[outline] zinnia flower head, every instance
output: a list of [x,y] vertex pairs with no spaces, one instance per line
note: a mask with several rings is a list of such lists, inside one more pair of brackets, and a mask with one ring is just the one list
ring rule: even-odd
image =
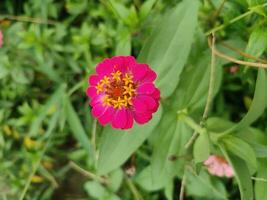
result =
[[91,99],[90,104],[92,107],[92,115],[97,118],[101,125],[111,124],[113,128],[124,129],[132,128],[134,120],[139,124],[143,124],[147,122],[152,118],[152,114],[157,111],[159,106],[160,92],[155,86],[153,82],[157,76],[155,72],[146,64],[137,63],[134,57],[130,56],[116,56],[114,57],[105,59],[96,66],[96,74],[89,76],[89,86],[87,90],[87,94]]
[[2,47],[3,43],[3,34],[1,30],[0,31],[0,49]]
[[234,173],[232,168],[229,164],[223,157],[216,155],[210,155],[208,159],[204,162],[204,164],[207,168],[210,174],[221,177],[225,176],[228,177],[228,178],[233,177]]

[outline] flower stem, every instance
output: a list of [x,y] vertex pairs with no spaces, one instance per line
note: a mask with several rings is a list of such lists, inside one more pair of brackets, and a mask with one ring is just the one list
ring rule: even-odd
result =
[[186,181],[186,175],[185,171],[182,179],[182,181],[180,190],[179,199],[180,200],[184,200],[185,189]]
[[[212,104],[213,94],[215,79],[215,57],[215,37],[213,32],[212,37],[212,44],[211,48],[212,52],[211,59],[210,76],[209,82],[208,93],[207,99],[204,111],[202,118],[202,119],[200,122],[200,126],[202,127],[204,123],[204,122],[208,116],[208,114],[210,110]],[[192,145],[197,138],[199,133],[195,128],[195,131],[192,136],[186,144],[185,147],[187,149]]]

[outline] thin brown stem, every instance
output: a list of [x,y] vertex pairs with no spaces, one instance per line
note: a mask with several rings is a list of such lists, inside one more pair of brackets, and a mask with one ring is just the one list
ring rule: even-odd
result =
[[222,45],[227,48],[233,51],[246,58],[255,60],[262,63],[266,63],[267,65],[267,61],[260,58],[258,58],[252,55],[246,53],[237,48],[230,45],[224,42],[221,42]]
[[181,185],[179,197],[179,200],[184,200],[185,192],[186,178],[186,174],[184,171],[184,173]]
[[[246,61],[239,60],[230,56],[226,55],[223,53],[219,51],[214,47],[214,51],[215,55],[229,61],[237,64],[242,65],[253,67],[262,68],[267,68],[267,64],[263,63],[248,62]],[[211,41],[209,38],[209,44],[210,48],[212,48],[211,45]]]
[[38,18],[34,18],[25,16],[21,16],[5,15],[0,15],[0,19],[1,18],[7,19],[13,21],[28,22],[30,23],[45,24],[54,25],[58,22],[57,21],[51,20],[46,20]]

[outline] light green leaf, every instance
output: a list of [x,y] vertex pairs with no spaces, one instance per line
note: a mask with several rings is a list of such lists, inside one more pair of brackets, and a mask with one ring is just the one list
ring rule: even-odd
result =
[[180,120],[178,122],[176,113],[169,112],[165,115],[163,115],[163,119],[159,125],[157,136],[158,134],[159,136],[154,146],[151,163],[152,171],[152,181],[156,183],[158,182],[165,185],[177,174],[180,172],[183,173],[183,168],[185,161],[186,152],[185,151],[184,146],[190,137],[192,133],[192,131],[185,123]]
[[152,120],[148,123],[144,125],[139,125],[135,124],[133,128],[128,130],[121,130],[113,129],[110,127],[105,127],[101,139],[99,153],[99,157],[97,170],[99,174],[105,174],[115,169],[125,162],[138,147],[143,143],[156,127],[161,117],[162,110],[160,106],[159,109],[154,115]]
[[87,136],[85,131],[75,110],[74,109],[68,97],[66,97],[66,113],[67,121],[74,136],[77,140],[83,147],[87,152],[87,153],[92,155],[91,146],[88,136]]
[[[220,200],[224,199],[225,200],[227,199],[227,195],[225,187],[223,183],[214,177],[210,176],[206,171],[207,170],[201,170],[199,174],[198,175],[195,173],[188,170],[186,173],[186,190],[188,195],[190,196],[199,197],[206,200],[207,199]],[[198,198],[193,198],[196,199]]]
[[249,170],[244,160],[241,159],[233,155],[228,153],[224,148],[223,146],[220,146],[220,148],[226,158],[234,170],[234,176],[237,181],[239,188],[239,189],[241,196],[241,200],[253,200],[253,188]]
[[267,45],[267,28],[265,27],[260,27],[253,30],[253,31],[250,36],[248,44],[246,48],[246,53],[247,53],[256,57],[257,57],[261,56],[265,49],[266,49]]
[[258,180],[255,181],[255,200],[262,200],[267,199],[267,194],[266,190],[267,186],[267,159],[261,159],[259,163],[259,170],[258,168],[257,176]]
[[156,2],[158,0],[148,0],[146,1],[142,4],[142,5],[140,9],[140,17],[141,21],[145,19],[147,17],[153,6]]
[[207,132],[202,133],[204,134],[200,134],[200,135],[195,142],[194,145],[193,153],[194,157],[194,161],[197,163],[202,162],[208,159],[208,157],[210,153],[210,149],[209,138]]
[[225,148],[233,154],[243,159],[244,160],[255,169],[257,168],[257,162],[255,153],[250,145],[241,139],[238,138],[233,136],[227,136],[222,138],[222,143],[223,143]]
[[156,83],[161,90],[161,96],[164,98],[170,96],[173,92],[177,86],[179,82],[181,73],[187,60],[191,47],[193,40],[194,33],[197,25],[197,15],[198,11],[199,3],[198,1],[185,0],[179,4],[167,15],[161,20],[152,33],[148,40],[145,44],[139,56],[139,61],[147,63],[157,72],[158,76]]
[[116,47],[116,51],[115,54],[118,55],[130,55],[131,53],[131,35],[128,30],[121,30],[118,37],[118,42]]

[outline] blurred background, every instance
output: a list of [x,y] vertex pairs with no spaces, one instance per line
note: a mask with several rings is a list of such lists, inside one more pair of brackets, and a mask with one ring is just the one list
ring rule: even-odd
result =
[[[164,141],[157,137],[152,137],[149,142],[145,142],[123,165],[103,176],[97,175],[95,161],[98,157],[98,150],[102,129],[92,117],[85,92],[88,85],[87,80],[90,74],[94,73],[95,65],[103,59],[116,55],[132,55],[137,57],[154,28],[161,28],[156,23],[161,18],[168,15],[181,0],[0,0],[0,29],[3,34],[3,44],[0,50],[0,199],[7,200],[84,200],[88,199],[107,200],[139,200],[178,199],[181,185],[182,173],[173,175],[163,186],[154,188],[150,181],[148,171],[142,171],[149,165],[155,140]],[[251,103],[255,87],[256,71],[250,71],[245,73],[232,63],[220,63],[223,67],[218,77],[217,94],[212,112],[216,116],[221,116],[233,121],[239,121],[248,110]],[[208,56],[203,59],[204,53],[208,48],[205,32],[218,25],[225,23],[247,11],[249,6],[255,5],[245,0],[228,1],[214,0],[201,0],[198,13],[198,23],[194,36],[192,50],[186,63],[189,68],[186,75],[193,77],[194,71],[190,70],[193,66],[204,65],[198,72],[203,75],[210,61]],[[191,177],[188,182],[186,199],[240,199],[236,181],[211,177],[204,169],[200,178]],[[227,41],[235,47],[244,49],[251,33],[256,27],[266,24],[266,10],[258,10],[246,20],[241,20],[217,33],[218,41]],[[266,131],[266,113],[254,125]],[[180,98],[180,93],[170,99],[162,98],[166,105]],[[203,100],[198,108],[195,112],[198,117],[203,109]],[[180,159],[174,155],[166,159],[175,162]],[[105,156],[112,162],[113,158],[108,149]],[[170,126],[165,124],[163,129],[155,130],[164,132]],[[265,1],[250,1],[260,5]],[[173,60],[180,60],[179,56],[174,55]],[[164,114],[164,120],[168,121],[168,116]],[[184,19],[178,15],[177,21]],[[162,149],[171,145],[166,143]],[[174,109],[170,105],[168,112]],[[203,91],[207,91],[207,83]],[[173,22],[173,28],[177,22]]]

